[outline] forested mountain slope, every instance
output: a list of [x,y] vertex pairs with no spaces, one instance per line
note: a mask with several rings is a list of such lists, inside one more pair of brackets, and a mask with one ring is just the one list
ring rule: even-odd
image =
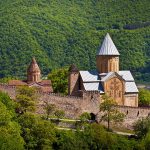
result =
[[113,40],[121,55],[120,58],[121,69],[131,69],[138,79],[150,81],[150,4],[150,0],[82,0],[25,0],[7,0],[3,1],[1,0],[0,3],[0,59],[0,77],[11,76],[16,76],[21,77],[25,75],[27,66],[32,57],[35,56],[44,74],[49,73],[52,69],[57,68],[75,63],[80,69],[95,69],[95,54],[106,33],[109,32]]

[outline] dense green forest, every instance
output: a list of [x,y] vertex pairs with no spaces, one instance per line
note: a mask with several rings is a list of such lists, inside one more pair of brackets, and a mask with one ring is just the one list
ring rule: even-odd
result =
[[98,48],[107,32],[109,32],[121,55],[120,58],[120,63],[121,69],[131,69],[137,80],[146,81],[150,81],[150,4],[149,0],[93,0],[85,0],[83,1],[79,0],[73,1],[75,0],[7,0],[3,1],[1,0],[0,3],[0,59],[0,77],[13,76],[21,78],[25,77],[27,66],[33,56],[35,56],[41,68],[43,75],[47,75],[51,70],[75,63],[79,69],[95,69],[95,56]]

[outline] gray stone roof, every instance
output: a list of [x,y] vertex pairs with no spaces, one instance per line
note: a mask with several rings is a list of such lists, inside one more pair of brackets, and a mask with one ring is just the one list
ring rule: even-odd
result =
[[[113,72],[105,73],[105,78],[104,76],[101,80],[100,78],[101,74],[99,74],[96,70],[94,71],[81,71],[79,72],[81,77],[83,81],[83,85],[86,91],[99,91],[100,93],[104,93],[102,84],[101,83],[106,81],[108,79],[113,75],[115,75],[115,73]],[[137,93],[138,91],[138,90],[133,77],[130,71],[118,71],[120,72],[116,73],[117,74],[125,81],[125,92],[128,93]]]
[[136,82],[125,82],[125,92],[128,93],[134,93],[139,92],[137,87],[135,83]]
[[100,93],[104,93],[104,91],[102,85],[101,86],[100,82],[87,82],[89,83],[85,82],[83,84],[86,91],[99,91]]
[[111,38],[109,34],[107,33],[101,46],[99,50],[98,51],[97,55],[120,55],[118,51]]
[[83,82],[96,82],[100,81],[98,76],[98,72],[95,70],[91,70],[93,71],[80,71],[80,74],[82,78]]
[[[123,78],[126,82],[129,81],[134,81],[134,79],[130,71],[120,71],[116,73],[118,74],[118,75],[122,77],[122,80]],[[107,73],[103,79],[100,81],[104,81],[103,82],[107,80],[109,78],[114,75],[114,72],[111,72]]]

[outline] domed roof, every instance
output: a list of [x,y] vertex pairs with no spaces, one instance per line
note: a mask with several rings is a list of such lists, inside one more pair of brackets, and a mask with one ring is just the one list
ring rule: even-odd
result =
[[29,66],[27,70],[28,73],[37,73],[41,72],[39,67],[35,59],[36,58],[32,58],[32,61]]

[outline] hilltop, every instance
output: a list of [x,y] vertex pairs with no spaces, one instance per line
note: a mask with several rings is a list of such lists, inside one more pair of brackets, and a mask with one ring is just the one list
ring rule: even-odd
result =
[[150,81],[150,39],[150,4],[149,0],[116,0],[86,0],[84,1],[76,0],[77,1],[69,0],[6,0],[0,2],[0,14],[1,12],[0,21],[1,26],[0,29],[0,35],[1,39],[0,44],[0,77],[13,76],[24,77],[26,72],[26,68],[32,56],[35,56],[40,65],[40,67],[45,75],[54,69],[75,63],[80,69],[95,69],[95,54],[106,33],[109,32],[113,40],[121,55],[120,60],[122,70],[130,69],[134,74],[138,80]]

